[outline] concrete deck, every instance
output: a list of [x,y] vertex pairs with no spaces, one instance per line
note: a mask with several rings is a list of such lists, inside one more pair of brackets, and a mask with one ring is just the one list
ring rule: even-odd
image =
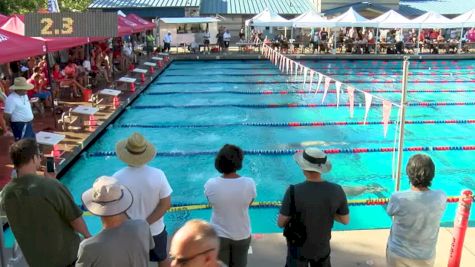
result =
[[[387,228],[382,230],[343,231],[333,232],[331,244],[332,248],[332,266],[339,267],[368,266],[380,267],[381,266],[386,266],[385,255],[386,246],[389,233]],[[266,235],[257,235],[252,242],[252,253],[248,258],[248,267],[268,267],[285,266],[286,247],[285,240],[281,234],[268,234]],[[435,266],[447,266],[452,238],[452,228],[441,228],[437,246],[437,253]],[[462,256],[461,267],[470,267],[475,266],[475,228],[470,228],[467,232]]]

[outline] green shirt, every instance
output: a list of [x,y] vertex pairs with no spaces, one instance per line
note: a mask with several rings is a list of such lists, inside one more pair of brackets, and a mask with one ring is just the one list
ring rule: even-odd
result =
[[66,187],[55,179],[47,178],[32,174],[12,179],[5,187],[2,192],[2,198],[0,204],[6,214],[13,233],[28,263],[32,267],[38,266],[53,267],[63,267],[74,262],[77,257],[77,253],[80,241],[80,238],[69,223],[82,215],[81,211],[74,202],[70,193]]

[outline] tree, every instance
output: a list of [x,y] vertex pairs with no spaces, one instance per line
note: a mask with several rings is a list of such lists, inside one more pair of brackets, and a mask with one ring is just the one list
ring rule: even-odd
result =
[[[0,13],[7,15],[14,14],[20,14],[37,12],[40,8],[47,8],[47,0],[0,0]],[[68,11],[81,12],[86,11],[88,6],[93,0],[58,0],[60,11],[64,12]]]

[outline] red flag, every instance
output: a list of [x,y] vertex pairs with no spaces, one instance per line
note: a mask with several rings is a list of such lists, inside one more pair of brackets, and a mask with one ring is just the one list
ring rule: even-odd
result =
[[392,107],[392,103],[390,101],[384,100],[383,103],[383,119],[384,133],[384,137],[386,137],[387,133],[388,125],[390,117]]
[[355,89],[352,87],[348,86],[347,89],[348,97],[349,101],[350,117],[351,118],[353,118],[354,112],[354,93]]
[[326,95],[330,85],[331,79],[330,77],[326,76],[325,75],[324,90],[324,91],[322,99],[322,103],[324,102]]
[[364,124],[366,124],[367,116],[372,102],[372,98],[373,96],[371,94],[364,92],[365,100],[365,109]]

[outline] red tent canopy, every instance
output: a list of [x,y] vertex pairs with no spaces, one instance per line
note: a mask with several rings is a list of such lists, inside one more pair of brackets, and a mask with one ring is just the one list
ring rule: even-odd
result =
[[37,56],[46,53],[46,49],[45,42],[43,41],[15,34],[5,30],[0,30],[0,63],[5,63],[26,58],[32,56]]
[[135,14],[132,13],[127,15],[127,19],[128,19],[142,26],[142,31],[145,30],[150,30],[155,28],[157,26],[152,22],[148,21],[142,18]]
[[128,19],[127,18],[120,15],[118,15],[118,25],[126,27],[131,28],[134,33],[143,31],[141,25],[138,24]]
[[2,24],[7,20],[8,20],[9,17],[2,14],[0,14],[0,26]]
[[[47,52],[53,52],[82,45],[88,43],[89,41],[87,37],[62,37],[48,38],[34,37],[31,39],[36,39],[45,42],[47,47]],[[25,28],[24,21],[24,16],[18,15],[14,15],[7,20],[3,25],[0,25],[1,29],[9,31],[24,36]]]

